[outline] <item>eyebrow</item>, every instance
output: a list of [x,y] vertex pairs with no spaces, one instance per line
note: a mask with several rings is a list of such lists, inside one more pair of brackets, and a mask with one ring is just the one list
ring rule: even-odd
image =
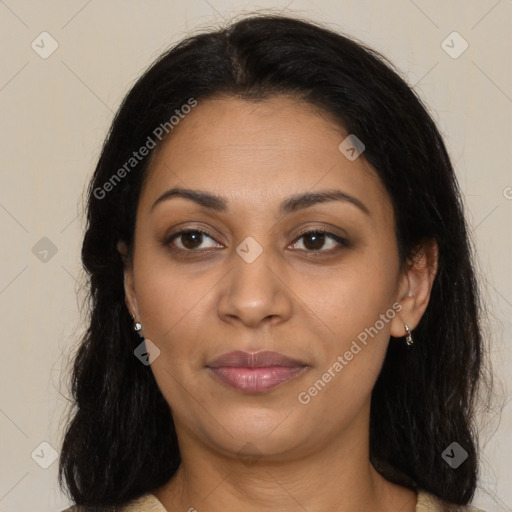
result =
[[[322,190],[324,191],[302,193],[293,195],[282,201],[279,208],[280,214],[287,214],[319,204],[331,201],[338,201],[354,205],[367,215],[371,216],[369,209],[358,199],[340,190]],[[150,212],[159,204],[175,197],[179,197],[191,200],[203,207],[212,211],[223,212],[228,209],[228,203],[226,199],[221,196],[203,191],[176,187],[168,190],[158,197],[151,207]]]

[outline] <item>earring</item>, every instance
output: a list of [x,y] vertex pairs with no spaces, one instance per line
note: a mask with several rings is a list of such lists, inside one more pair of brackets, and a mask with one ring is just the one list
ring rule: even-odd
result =
[[135,317],[133,315],[132,318],[134,322],[134,329],[141,338],[144,338],[144,336],[142,332],[142,324],[139,322],[135,321]]
[[413,344],[414,343],[412,338],[410,330],[407,324],[405,322],[404,324],[405,328],[407,332],[406,338],[406,342],[409,346]]

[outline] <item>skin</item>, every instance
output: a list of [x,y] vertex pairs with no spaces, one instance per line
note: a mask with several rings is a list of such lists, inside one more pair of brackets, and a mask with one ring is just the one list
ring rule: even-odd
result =
[[[337,149],[347,134],[326,115],[293,98],[282,96],[258,102],[223,97],[201,101],[176,127],[154,156],[138,205],[133,260],[128,259],[123,242],[117,247],[125,257],[125,286],[127,307],[143,327],[143,333],[162,351],[150,367],[173,413],[182,459],[178,472],[167,484],[153,492],[168,510],[226,511],[348,511],[361,510],[414,512],[417,494],[382,478],[369,461],[369,416],[371,392],[383,362],[390,336],[405,336],[404,322],[413,330],[427,307],[437,262],[435,241],[421,246],[413,263],[400,270],[391,199],[363,154],[352,162]],[[219,382],[204,366],[216,356],[234,350],[258,351],[272,349],[307,363],[309,368],[293,379],[269,391],[251,396]],[[397,300],[403,307],[306,406],[298,402],[298,393],[308,390],[349,347],[357,335],[376,322]],[[278,210],[280,203],[291,195],[328,189],[339,189],[366,204],[368,215],[350,202],[327,201],[282,216]],[[192,188],[221,196],[229,203],[225,212],[211,211],[186,198],[175,197],[150,208],[160,195],[172,187]],[[249,264],[235,250],[248,235],[259,243],[263,252]],[[321,228],[348,239],[350,246],[346,248],[327,235],[323,243],[301,233]],[[185,228],[206,230],[209,235],[195,240],[181,236],[165,245],[160,240]]]

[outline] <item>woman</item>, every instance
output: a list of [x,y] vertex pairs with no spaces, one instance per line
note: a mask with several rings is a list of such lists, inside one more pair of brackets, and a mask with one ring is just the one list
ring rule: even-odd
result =
[[478,462],[473,415],[482,362],[479,301],[466,225],[457,182],[443,140],[421,101],[378,52],[313,23],[279,16],[251,16],[222,29],[187,38],[159,58],[132,88],[117,113],[89,188],[88,224],[81,252],[90,279],[91,321],[75,360],[73,379],[74,413],[66,432],[60,460],[60,475],[76,505],[100,510],[147,511],[199,510],[418,511],[465,510],[475,492]]

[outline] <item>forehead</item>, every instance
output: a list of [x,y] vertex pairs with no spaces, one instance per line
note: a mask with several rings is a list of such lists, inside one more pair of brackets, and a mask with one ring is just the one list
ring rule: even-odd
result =
[[219,98],[200,101],[194,109],[181,119],[153,156],[139,206],[148,210],[154,200],[166,190],[176,186],[204,190],[226,197],[230,204],[244,205],[254,211],[264,207],[268,210],[273,203],[278,204],[281,199],[295,193],[312,192],[318,189],[339,189],[360,199],[368,206],[374,218],[393,221],[390,199],[375,170],[362,156],[350,161],[340,150],[339,146],[349,134],[326,114],[321,113],[309,104],[290,97],[275,97],[261,101],[250,101],[232,98]]

